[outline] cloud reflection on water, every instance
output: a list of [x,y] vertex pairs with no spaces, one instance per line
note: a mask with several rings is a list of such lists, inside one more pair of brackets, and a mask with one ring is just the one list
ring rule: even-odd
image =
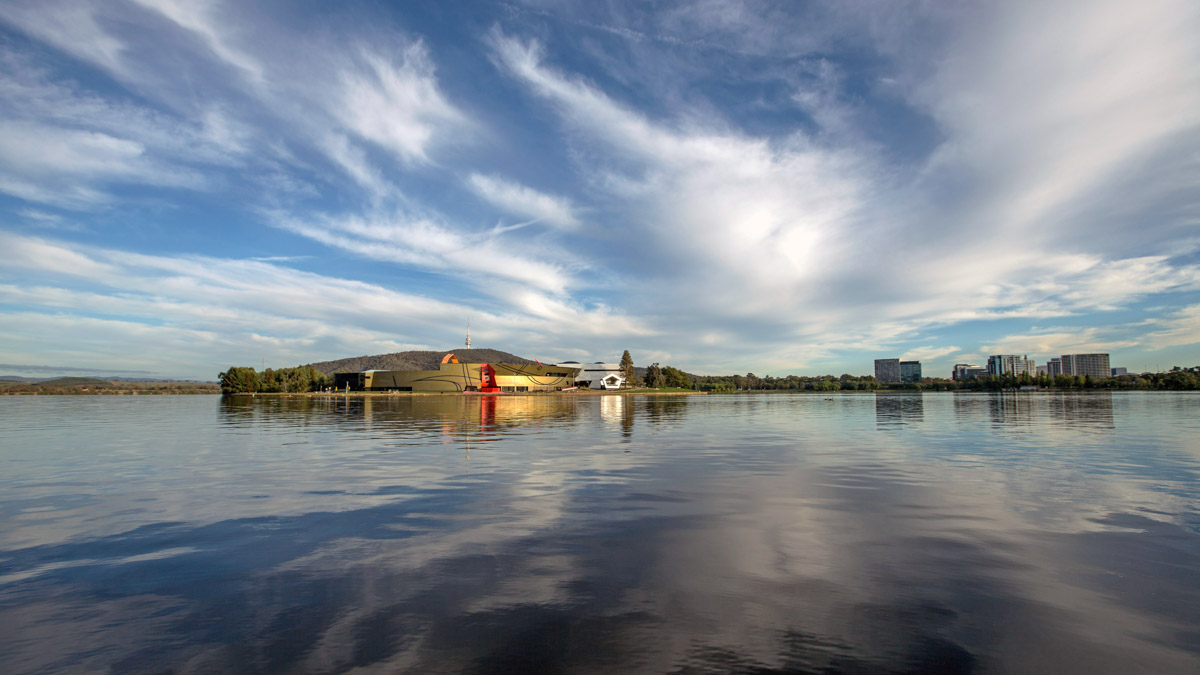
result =
[[[1161,436],[1181,410],[1123,396],[1063,403],[1039,396],[1012,406],[995,398],[928,395],[896,402],[877,395],[668,399],[463,398],[279,399],[222,402],[212,440],[194,438],[183,444],[210,460],[210,466],[186,465],[198,494],[166,495],[134,481],[123,495],[93,494],[92,519],[142,522],[119,533],[94,534],[89,519],[71,518],[58,541],[0,550],[0,574],[38,571],[0,586],[0,665],[8,672],[115,668],[124,672],[389,669],[472,672],[547,670],[961,672],[980,670],[1190,672],[1198,664],[1194,626],[1200,624],[1200,593],[1190,581],[1200,570],[1197,467],[1188,436]],[[1104,434],[1052,427],[1072,420],[1071,409]],[[63,495],[29,484],[12,488],[53,501]],[[1156,453],[1144,453],[1142,430],[1154,427]],[[215,492],[223,497],[205,507],[201,498]]]

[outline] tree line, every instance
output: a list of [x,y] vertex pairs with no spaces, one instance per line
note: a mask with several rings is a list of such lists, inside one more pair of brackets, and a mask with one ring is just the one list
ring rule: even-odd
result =
[[863,391],[886,390],[917,391],[998,391],[1030,386],[1047,389],[1188,390],[1200,390],[1200,367],[1185,368],[1175,367],[1167,372],[1093,379],[1088,376],[1030,374],[994,376],[981,376],[973,380],[957,381],[941,378],[924,378],[920,382],[884,384],[871,375],[842,375],[759,377],[754,374],[702,376],[692,375],[673,367],[652,363],[638,379],[629,351],[625,350],[620,364],[628,386],[643,386],[651,388],[676,388],[710,392],[754,391]]
[[792,375],[777,378],[769,376],[759,378],[753,374],[724,376],[693,376],[694,388],[704,391],[775,390],[814,391],[867,390],[934,391],[995,391],[1015,389],[1026,386],[1050,389],[1180,390],[1200,390],[1200,373],[1183,370],[1095,379],[1087,376],[1008,375],[1000,376],[981,376],[974,380],[958,381],[940,378],[924,378],[920,382],[883,384],[872,376],[826,375],[813,377]]
[[251,367],[232,367],[218,375],[218,379],[222,394],[255,393],[301,393],[313,391],[320,391],[332,385],[334,379],[306,364],[305,366],[275,369],[267,368],[261,374]]
[[[1189,390],[1200,390],[1200,366],[1186,369],[1176,367],[1167,372],[1094,379],[1087,376],[1028,374],[979,377],[973,380],[957,381],[940,378],[926,378],[914,383],[882,383],[870,375],[773,376],[739,375],[692,375],[672,366],[652,363],[639,378],[629,351],[625,350],[619,366],[629,387],[672,388],[711,392],[758,391],[863,391],[886,390],[917,391],[996,391],[1031,386],[1047,389]],[[289,368],[267,369],[260,373],[251,367],[232,367],[218,376],[222,394],[251,393],[299,393],[322,390],[332,385],[334,379],[309,365]]]

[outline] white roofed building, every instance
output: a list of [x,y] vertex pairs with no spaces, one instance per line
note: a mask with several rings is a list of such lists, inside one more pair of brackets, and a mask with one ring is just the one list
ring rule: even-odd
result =
[[625,385],[625,380],[619,364],[599,362],[580,364],[576,362],[567,362],[560,365],[579,369],[576,375],[576,385],[593,389],[617,389]]

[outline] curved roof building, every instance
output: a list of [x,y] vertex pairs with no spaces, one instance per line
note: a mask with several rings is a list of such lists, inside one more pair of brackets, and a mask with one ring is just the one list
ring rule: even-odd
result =
[[365,391],[464,392],[475,391],[494,392],[558,391],[574,385],[578,368],[565,365],[544,365],[460,363],[453,354],[447,354],[438,370],[373,370],[356,373],[340,373],[335,375],[335,388]]

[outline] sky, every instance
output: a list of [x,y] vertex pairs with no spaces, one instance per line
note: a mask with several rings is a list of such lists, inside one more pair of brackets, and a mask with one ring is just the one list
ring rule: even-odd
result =
[[627,348],[639,366],[657,362],[700,374],[871,374],[875,358],[920,359],[926,376],[948,376],[953,363],[985,363],[988,354],[1026,354],[1041,363],[1059,354],[1100,351],[1134,372],[1200,364],[1200,4],[1193,0],[948,2],[267,2],[10,0],[0,4],[0,375],[101,374],[212,380],[231,365],[278,367],[366,354],[461,347],[469,319],[473,345],[548,361],[616,361]]

